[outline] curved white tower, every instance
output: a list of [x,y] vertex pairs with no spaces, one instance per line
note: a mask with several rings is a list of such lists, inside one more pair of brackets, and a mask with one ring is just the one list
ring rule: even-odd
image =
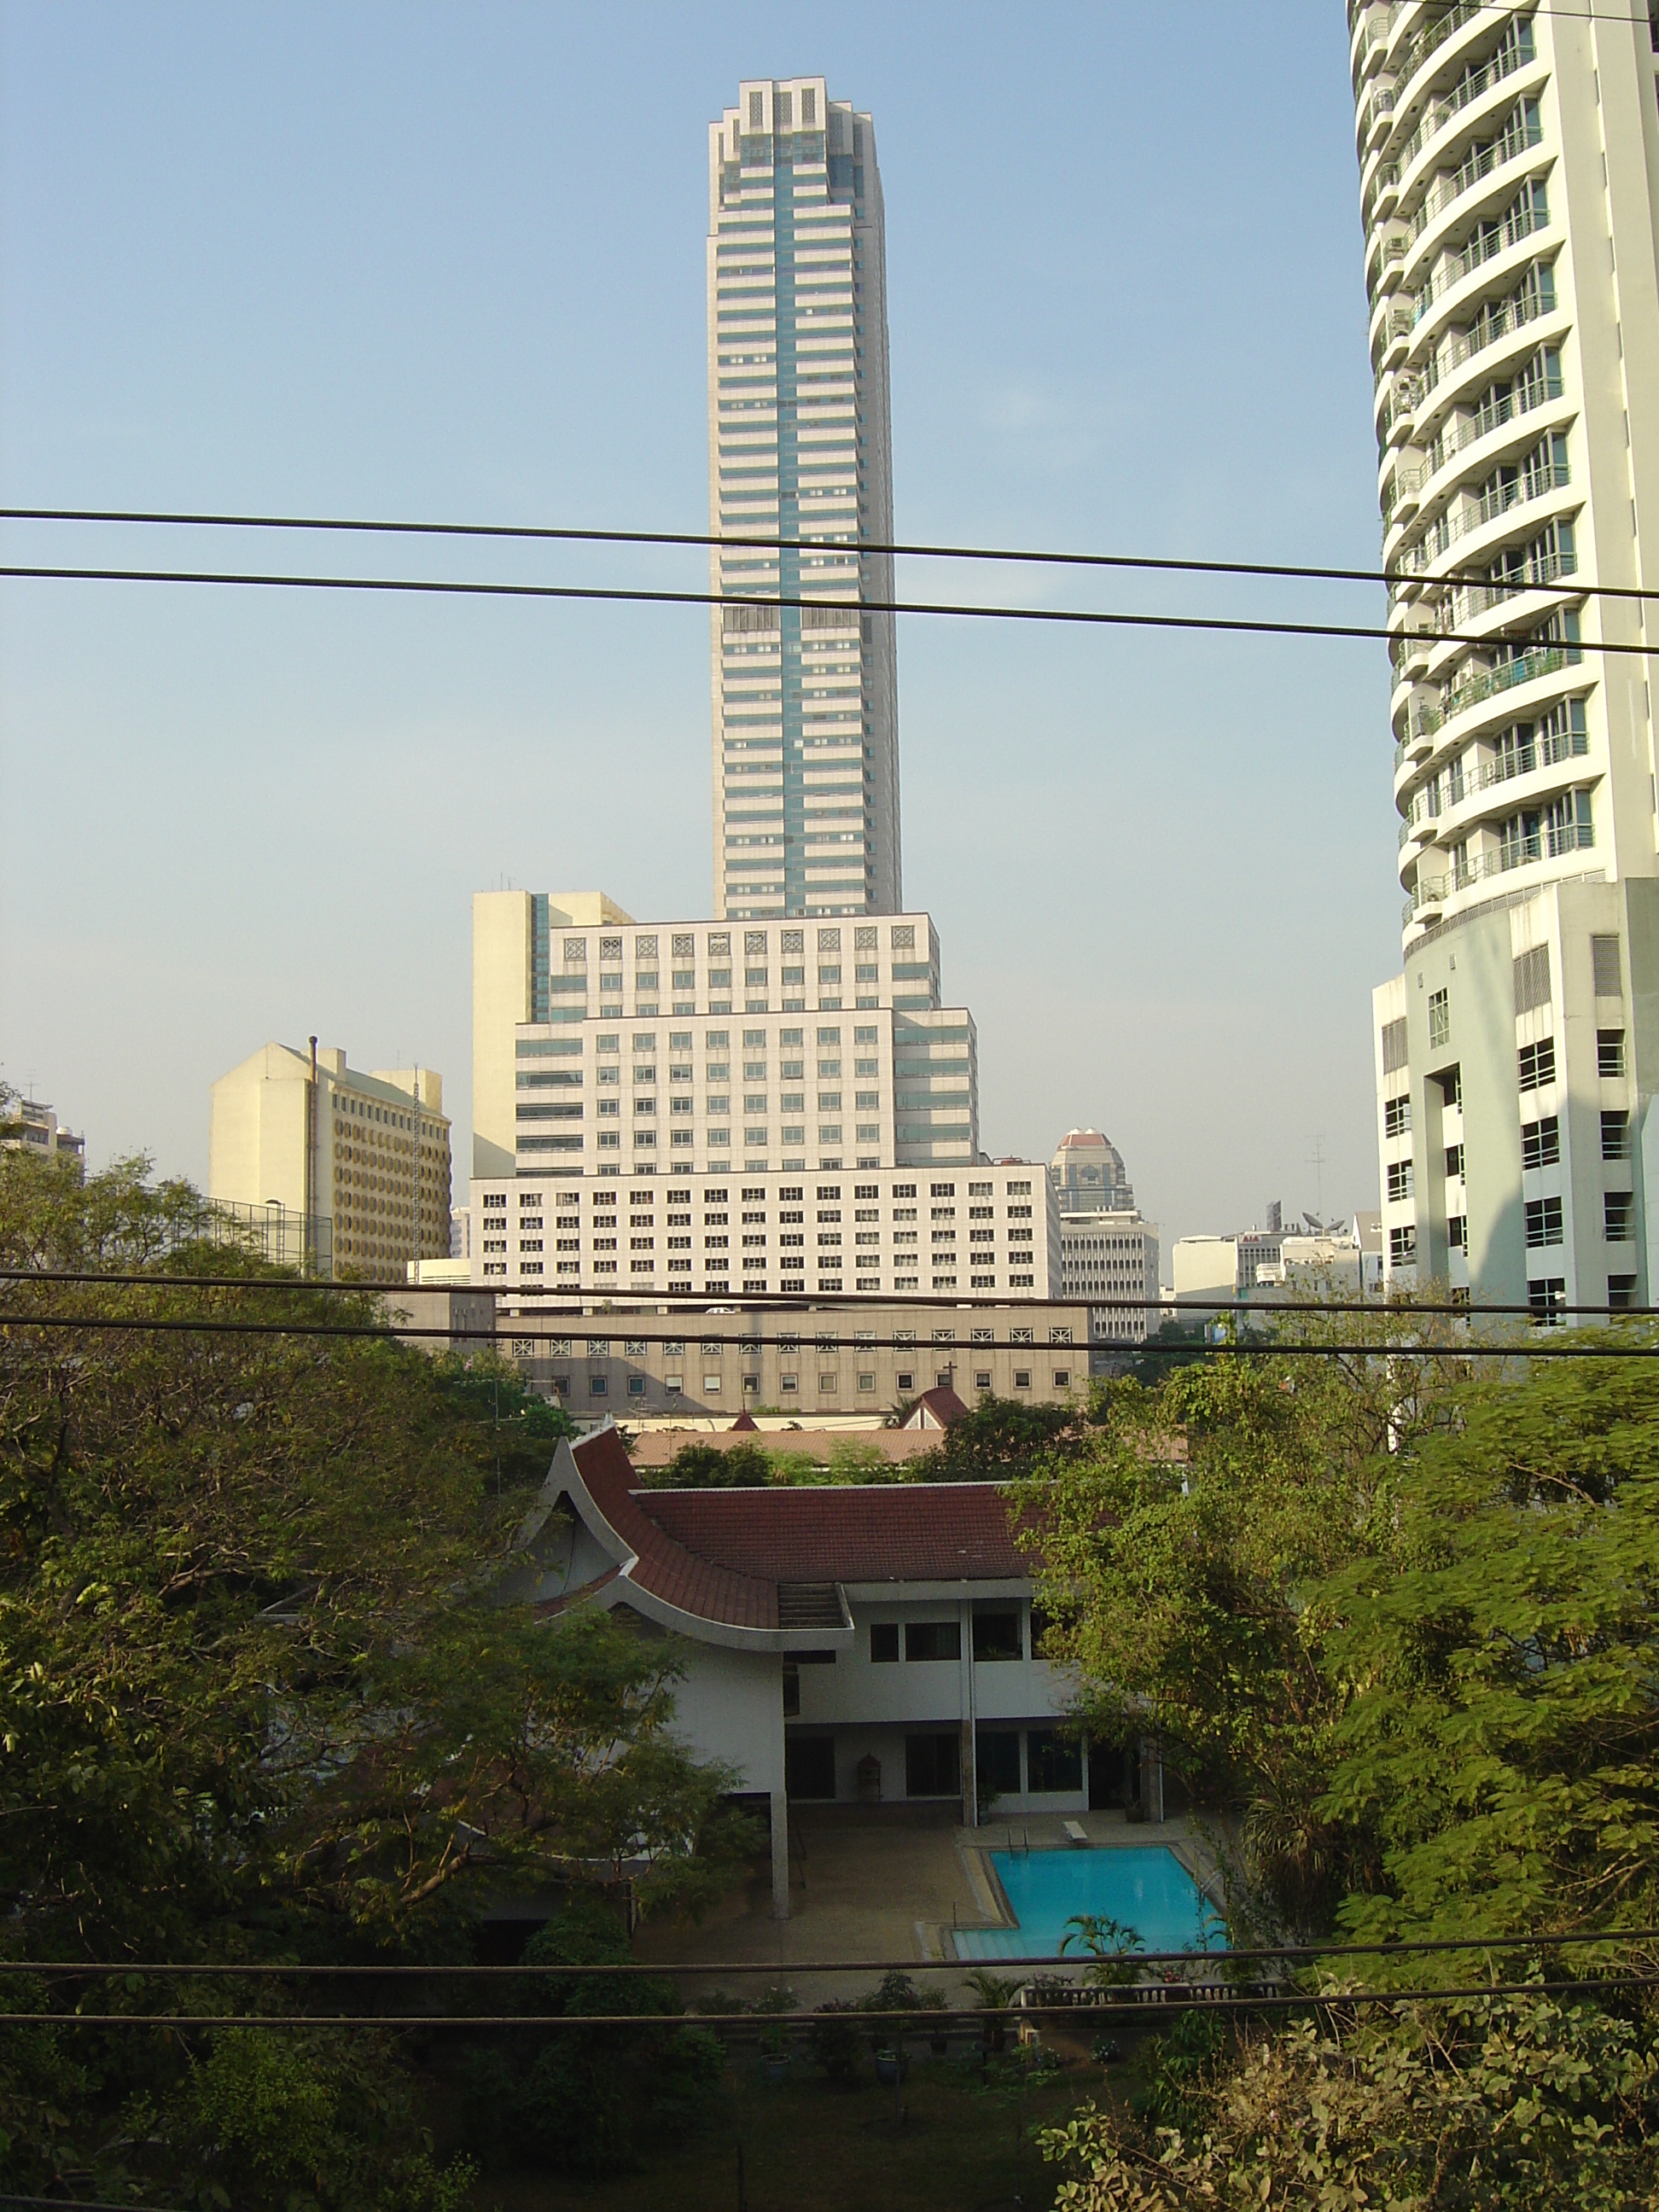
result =
[[[1638,604],[1584,599],[1584,583],[1639,586],[1644,575],[1629,422],[1654,434],[1653,384],[1641,382],[1636,348],[1655,339],[1655,64],[1649,26],[1478,5],[1351,9],[1385,566],[1407,578],[1391,592],[1396,784],[1405,942],[1491,895],[1595,866],[1607,877],[1654,871],[1653,763],[1640,663],[1603,664],[1581,643],[1642,635]],[[1444,629],[1474,635],[1474,645],[1441,642]]]
[[1647,1271],[1639,1200],[1641,1127],[1659,1054],[1640,1017],[1658,981],[1655,765],[1648,659],[1594,648],[1645,639],[1644,602],[1585,591],[1658,584],[1642,532],[1659,531],[1659,146],[1656,40],[1644,8],[1620,12],[1356,1],[1349,6],[1385,563],[1393,574],[1389,613],[1405,975],[1376,994],[1379,1115],[1389,1266],[1552,1305],[1632,1297]]

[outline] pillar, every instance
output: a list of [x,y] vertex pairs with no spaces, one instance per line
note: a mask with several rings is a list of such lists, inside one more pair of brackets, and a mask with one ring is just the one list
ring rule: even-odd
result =
[[790,1916],[788,1812],[787,1794],[781,1790],[771,1792],[770,1806],[773,1917],[785,1920]]

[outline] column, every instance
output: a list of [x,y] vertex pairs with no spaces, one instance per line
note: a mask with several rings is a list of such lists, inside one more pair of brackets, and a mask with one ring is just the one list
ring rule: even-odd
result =
[[770,1795],[773,1917],[785,1920],[790,1916],[788,1813],[787,1793],[780,1789]]

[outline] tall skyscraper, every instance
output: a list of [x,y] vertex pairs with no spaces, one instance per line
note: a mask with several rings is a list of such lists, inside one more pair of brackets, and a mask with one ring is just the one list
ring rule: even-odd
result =
[[[719,920],[898,912],[902,903],[895,618],[860,606],[894,597],[891,556],[863,550],[893,538],[884,210],[872,118],[829,98],[823,77],[744,82],[737,104],[710,126],[708,273],[710,532],[722,541],[712,552],[712,682],[714,915]],[[805,597],[827,604],[800,610],[743,604],[746,599]],[[767,540],[807,540],[811,550],[763,544]]]
[[1386,566],[1396,576],[1389,603],[1404,972],[1373,994],[1378,1127],[1388,1273],[1394,1281],[1439,1279],[1547,1315],[1564,1304],[1627,1304],[1659,1289],[1659,1120],[1647,1110],[1659,1080],[1659,901],[1651,659],[1599,647],[1645,643],[1644,601],[1594,592],[1656,586],[1642,531],[1659,532],[1659,114],[1655,107],[1659,30],[1646,9],[1579,10],[1413,3],[1349,6]]

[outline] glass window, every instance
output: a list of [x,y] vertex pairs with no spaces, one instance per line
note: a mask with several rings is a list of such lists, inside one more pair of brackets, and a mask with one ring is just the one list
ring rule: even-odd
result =
[[906,1736],[906,1794],[912,1797],[956,1796],[960,1787],[960,1747],[958,1733],[955,1731]]
[[1020,1616],[1017,1608],[989,1610],[975,1607],[973,1617],[974,1657],[977,1662],[1022,1659],[1023,1656]]
[[1052,1729],[1034,1729],[1027,1731],[1027,1762],[1030,1790],[1032,1793],[1079,1791],[1082,1785],[1080,1747],[1075,1742],[1064,1741]]
[[960,1655],[960,1622],[952,1620],[930,1622],[912,1622],[905,1624],[905,1655],[907,1662],[958,1661]]

